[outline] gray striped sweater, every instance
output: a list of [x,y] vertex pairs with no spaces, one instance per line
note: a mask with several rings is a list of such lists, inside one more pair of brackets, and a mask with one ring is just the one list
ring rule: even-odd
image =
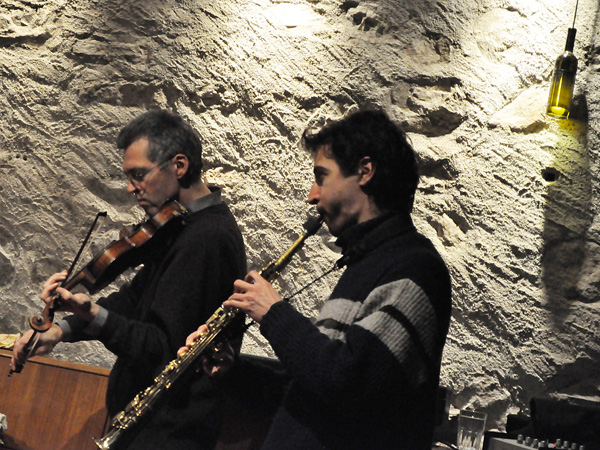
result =
[[[358,225],[338,239],[349,262],[335,289],[322,308],[315,324],[295,310],[290,304],[282,302],[275,304],[263,319],[260,330],[269,341],[292,381],[264,444],[264,449],[397,449],[418,450],[431,448],[436,393],[438,386],[441,357],[450,319],[450,279],[446,266],[432,244],[414,229],[409,217],[394,216],[377,219]],[[358,251],[364,243],[370,240],[370,244]]]

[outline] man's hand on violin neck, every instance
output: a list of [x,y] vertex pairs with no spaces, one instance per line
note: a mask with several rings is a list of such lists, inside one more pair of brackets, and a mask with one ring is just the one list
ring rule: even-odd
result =
[[95,318],[99,311],[99,307],[96,303],[92,301],[91,297],[86,294],[80,293],[74,294],[67,290],[60,287],[56,289],[56,293],[60,296],[62,305],[58,310],[63,311],[70,312],[80,317],[84,320],[90,322]]
[[60,284],[66,280],[67,276],[67,271],[66,270],[54,274],[48,278],[42,287],[42,291],[39,297],[47,304],[52,301],[53,296]]
[[47,281],[43,284],[43,289],[40,298],[47,304],[53,303],[55,295],[60,296],[60,306],[56,311],[61,311],[70,312],[78,316],[87,321],[92,321],[99,311],[99,307],[92,300],[88,295],[82,293],[74,294],[60,286],[67,276],[67,272],[64,271],[56,273],[49,277]]

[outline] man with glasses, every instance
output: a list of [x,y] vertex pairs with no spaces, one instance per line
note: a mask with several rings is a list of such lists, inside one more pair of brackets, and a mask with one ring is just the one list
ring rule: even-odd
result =
[[[49,353],[57,343],[97,339],[118,357],[110,375],[107,396],[107,409],[111,416],[122,410],[140,392],[152,383],[157,374],[176,356],[176,351],[188,335],[209,317],[231,293],[233,281],[246,273],[246,261],[243,240],[234,218],[226,205],[221,201],[219,189],[207,186],[201,179],[201,142],[195,131],[178,116],[166,111],[150,111],[136,118],[121,131],[116,145],[124,151],[123,170],[128,180],[127,189],[149,216],[154,216],[167,201],[176,200],[188,210],[183,228],[155,249],[135,277],[118,291],[94,302],[85,294],[74,294],[58,286],[66,278],[66,272],[55,273],[44,284],[41,296],[47,303],[55,291],[64,301],[63,310],[73,313],[42,333],[33,355]],[[155,411],[127,448],[132,449],[206,449],[214,447],[220,423],[220,415],[216,407],[219,393],[208,376],[194,378],[192,383],[183,383],[165,405]],[[23,364],[26,358],[25,347],[31,334],[30,330],[16,343],[12,365]]]

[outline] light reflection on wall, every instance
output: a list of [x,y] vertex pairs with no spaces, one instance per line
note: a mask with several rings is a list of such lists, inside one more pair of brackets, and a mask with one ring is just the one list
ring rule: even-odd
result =
[[309,5],[298,3],[280,3],[273,6],[266,8],[266,12],[274,16],[276,20],[286,27],[291,28],[314,26],[318,25],[318,21],[319,17]]

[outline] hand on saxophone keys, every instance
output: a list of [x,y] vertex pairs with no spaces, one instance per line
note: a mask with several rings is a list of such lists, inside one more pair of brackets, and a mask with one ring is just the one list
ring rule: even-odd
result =
[[[244,280],[236,280],[234,284],[234,293],[222,304],[225,309],[235,309],[243,312],[256,322],[260,323],[263,317],[274,303],[282,301],[281,297],[271,284],[256,271],[250,271]],[[235,354],[230,344],[226,341],[219,343],[209,352],[201,358],[202,369],[211,377],[221,377],[230,370],[234,363]],[[199,338],[209,333],[208,325],[204,324],[186,338],[186,347],[182,347],[177,351],[178,356],[184,355]]]
[[260,323],[265,314],[268,312],[272,305],[283,300],[280,295],[267,280],[256,271],[250,271],[244,280],[236,280],[234,283],[234,293],[222,304],[226,308],[236,308],[243,312],[255,322]]
[[[206,355],[201,357],[201,368],[195,369],[198,371],[203,370],[210,378],[219,378],[226,374],[231,368],[235,361],[235,353],[229,342],[225,341],[216,344]],[[180,348],[177,353],[178,357],[187,352],[192,344],[200,337],[208,333],[208,326],[204,324],[186,338],[186,346]]]

